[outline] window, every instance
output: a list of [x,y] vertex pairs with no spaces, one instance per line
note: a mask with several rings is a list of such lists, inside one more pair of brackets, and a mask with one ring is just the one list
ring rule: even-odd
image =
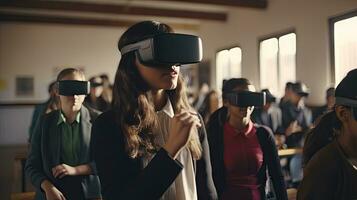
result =
[[333,40],[332,43],[332,59],[333,57],[332,64],[333,68],[332,69],[332,79],[336,86],[343,78],[347,73],[349,71],[357,67],[357,61],[356,57],[357,53],[357,11],[352,12],[341,16],[330,19],[330,28],[332,28],[331,32]]
[[278,96],[282,96],[286,82],[294,82],[296,78],[296,33],[289,33],[265,39],[260,42],[259,51],[260,75],[260,85],[261,89],[267,88],[274,94]]
[[241,67],[242,59],[242,52],[241,48],[237,47],[233,47],[233,48],[221,50],[222,51],[217,52],[216,57],[216,81],[217,89],[221,91],[223,81],[224,79],[237,78],[241,77],[241,71],[242,65]]

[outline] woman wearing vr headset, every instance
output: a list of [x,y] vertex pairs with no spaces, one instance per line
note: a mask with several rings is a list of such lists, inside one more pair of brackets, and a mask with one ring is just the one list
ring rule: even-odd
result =
[[[118,46],[122,56],[116,74],[113,90],[113,102],[112,109],[98,117],[93,127],[92,150],[101,182],[103,198],[107,200],[128,199],[134,200],[153,199],[175,200],[216,199],[216,192],[212,180],[208,144],[202,120],[198,116],[189,106],[185,92],[183,81],[179,73],[180,67],[171,63],[159,62],[161,55],[167,55],[160,59],[165,59],[178,63],[197,62],[195,58],[189,58],[185,53],[196,47],[185,36],[173,34],[173,30],[168,25],[152,21],[144,21],[132,26],[121,36]],[[144,50],[160,50],[154,54],[150,54],[151,59],[146,59]],[[169,49],[164,49],[162,45],[168,45]],[[179,46],[183,43],[192,46]],[[162,42],[169,37],[169,41]]]
[[[308,145],[304,150],[309,149],[311,152],[311,144],[320,145],[323,141],[328,139],[328,134],[319,131],[326,131],[332,136],[332,141],[324,147],[315,151],[316,155],[311,155],[304,151],[304,154],[311,157],[304,169],[304,177],[299,187],[297,199],[317,199],[338,200],[342,199],[347,200],[357,199],[357,92],[356,88],[357,82],[357,69],[353,69],[347,75],[338,85],[335,92],[335,104],[334,111],[325,115],[322,119],[320,123],[325,123],[326,120],[334,125],[329,127],[334,130],[324,130],[318,125],[308,138],[306,145]],[[323,137],[315,137],[315,134]]]
[[211,153],[212,171],[214,183],[216,187],[219,198],[223,200],[233,200],[237,199],[252,200],[257,200],[266,199],[265,189],[267,177],[267,171],[273,183],[276,199],[281,200],[287,200],[287,194],[273,135],[270,128],[252,123],[250,117],[255,105],[264,105],[264,98],[253,94],[254,87],[246,78],[234,78],[224,82],[222,91],[224,106],[212,114],[207,125],[207,131],[209,144]]
[[57,94],[60,100],[60,110],[54,111],[43,116],[40,120],[40,126],[34,134],[31,141],[31,146],[25,168],[27,174],[36,188],[36,200],[47,199],[47,200],[62,199],[72,200],[97,199],[101,198],[99,177],[95,175],[95,163],[90,159],[89,149],[91,134],[91,122],[100,114],[82,105],[86,94],[88,94],[89,86],[82,71],[72,68],[68,68],[61,71],[57,77]]

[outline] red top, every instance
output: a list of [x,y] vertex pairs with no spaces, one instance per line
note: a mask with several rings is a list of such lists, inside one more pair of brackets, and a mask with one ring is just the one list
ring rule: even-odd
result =
[[262,165],[263,161],[263,153],[256,134],[256,129],[251,121],[243,132],[237,132],[227,121],[224,126],[224,162],[226,174],[226,187],[221,199],[226,200],[240,199],[249,200],[261,200],[259,186],[257,175]]

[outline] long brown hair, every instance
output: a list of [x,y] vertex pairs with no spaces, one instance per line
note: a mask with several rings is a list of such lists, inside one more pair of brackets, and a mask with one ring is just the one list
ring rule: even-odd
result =
[[[148,98],[147,93],[150,89],[148,85],[141,76],[135,64],[135,52],[131,52],[122,56],[116,73],[113,90],[113,101],[112,106],[115,113],[116,119],[126,139],[126,150],[129,156],[133,158],[154,152],[159,148],[155,139],[155,133],[150,132],[154,127],[158,126],[158,121],[153,102]],[[158,34],[173,32],[172,28],[165,24],[152,21],[144,21],[131,26],[121,37],[118,44],[119,50],[126,45],[151,37]],[[185,86],[181,77],[179,76],[177,87],[173,90],[167,90],[166,93],[172,104],[175,113],[178,113],[182,110],[191,110],[185,91]],[[201,156],[201,148],[198,136],[197,129],[189,142],[188,146],[194,158],[198,160]]]

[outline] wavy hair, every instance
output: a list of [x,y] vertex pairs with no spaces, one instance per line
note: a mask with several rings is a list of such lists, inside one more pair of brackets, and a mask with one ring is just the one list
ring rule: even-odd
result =
[[[159,124],[157,115],[155,111],[154,104],[147,94],[150,89],[148,85],[141,76],[135,64],[136,57],[135,52],[130,52],[122,56],[116,73],[113,90],[113,101],[112,106],[115,113],[116,121],[120,126],[121,130],[125,137],[126,150],[129,156],[133,158],[155,152],[159,147],[156,141],[156,135],[151,130]],[[152,21],[145,21],[136,24],[129,28],[122,36],[119,41],[118,46],[119,50],[129,44],[134,43],[158,34],[173,32],[172,28],[165,24]],[[177,86],[174,90],[167,90],[165,91],[172,104],[174,112],[178,113],[184,110],[193,110],[190,106],[187,99],[184,82],[179,74]],[[194,158],[198,160],[201,156],[202,152],[197,129],[195,131],[190,139],[188,146]]]

